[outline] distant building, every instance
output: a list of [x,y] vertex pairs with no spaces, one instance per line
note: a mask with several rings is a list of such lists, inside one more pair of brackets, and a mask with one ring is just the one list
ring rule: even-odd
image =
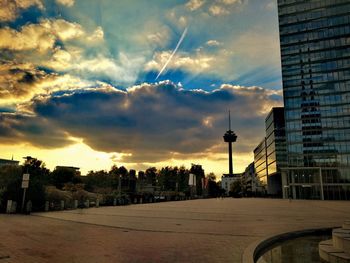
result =
[[266,148],[267,170],[267,193],[273,196],[282,197],[281,169],[281,167],[285,167],[287,159],[286,152],[285,122],[284,115],[284,107],[274,107],[270,112],[267,117],[265,121],[266,133]]
[[57,166],[55,167],[56,171],[58,169],[63,169],[75,172],[76,177],[77,176],[80,176],[81,175],[80,168],[71,166]]
[[230,187],[232,183],[238,180],[241,180],[241,174],[224,174],[221,178],[221,188],[225,190],[225,194],[228,195],[230,190]]
[[242,178],[241,179],[243,183],[245,195],[250,196],[255,196],[259,194],[262,190],[262,188],[259,180],[255,172],[254,162],[253,162],[251,163],[250,163],[242,174]]
[[350,11],[350,0],[278,0],[280,44],[286,127],[288,167],[283,170],[283,193],[285,198],[305,199],[350,200],[350,114],[350,62],[349,57]]
[[69,169],[77,171],[81,170],[79,169],[81,168],[70,166],[56,166],[55,169]]
[[257,177],[260,182],[262,192],[266,192],[267,190],[267,168],[266,149],[266,138],[264,138],[254,150],[254,162],[255,172]]
[[286,143],[285,132],[284,109],[283,107],[273,107],[265,120],[265,137],[254,150],[254,163],[256,174],[264,190],[268,195],[282,197],[281,168],[286,165]]
[[19,161],[13,160],[4,159],[0,159],[0,166],[9,165],[15,165],[15,166],[19,165]]

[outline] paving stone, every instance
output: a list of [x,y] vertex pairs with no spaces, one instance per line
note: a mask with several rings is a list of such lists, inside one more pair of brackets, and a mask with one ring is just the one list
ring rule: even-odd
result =
[[345,220],[350,220],[349,208],[350,202],[286,200],[250,198],[244,198],[238,199],[229,198],[225,199],[207,199],[111,207],[104,207],[55,212],[38,213],[31,216],[13,215],[0,215],[0,228],[1,242],[11,258],[11,262],[37,263],[46,262],[74,262],[79,263],[102,262],[138,262],[232,262],[239,263],[246,248],[253,243],[270,236],[288,232],[312,228],[317,228],[341,226]]

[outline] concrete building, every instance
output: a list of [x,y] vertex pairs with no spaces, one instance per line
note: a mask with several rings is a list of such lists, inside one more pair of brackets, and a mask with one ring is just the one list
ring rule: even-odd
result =
[[254,161],[247,166],[245,170],[242,174],[242,178],[241,178],[244,188],[244,194],[247,196],[257,196],[262,192],[262,188],[260,182],[260,181],[255,172]]
[[300,199],[335,199],[350,200],[350,65],[350,0],[278,0],[281,58],[285,112],[288,167],[283,169],[282,180],[284,197],[290,197]]
[[241,180],[241,174],[226,174],[221,177],[221,187],[225,190],[225,194],[228,195],[230,190],[231,184],[238,180]]

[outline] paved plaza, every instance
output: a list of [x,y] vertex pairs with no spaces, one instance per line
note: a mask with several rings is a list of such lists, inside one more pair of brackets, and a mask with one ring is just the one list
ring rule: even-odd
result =
[[342,201],[315,201],[260,199],[253,198],[247,199],[209,199],[124,206],[82,209],[58,212],[37,213],[30,216],[18,215],[0,215],[0,263],[15,262],[31,262],[35,263],[46,262],[228,262],[242,262],[242,255],[259,242],[267,237],[287,232],[312,228],[333,227],[341,225],[346,219],[350,220],[350,202]]

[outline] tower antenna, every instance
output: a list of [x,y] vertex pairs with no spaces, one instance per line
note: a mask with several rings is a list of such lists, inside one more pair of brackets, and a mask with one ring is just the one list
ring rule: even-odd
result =
[[231,130],[231,123],[230,110],[229,111],[229,130]]

